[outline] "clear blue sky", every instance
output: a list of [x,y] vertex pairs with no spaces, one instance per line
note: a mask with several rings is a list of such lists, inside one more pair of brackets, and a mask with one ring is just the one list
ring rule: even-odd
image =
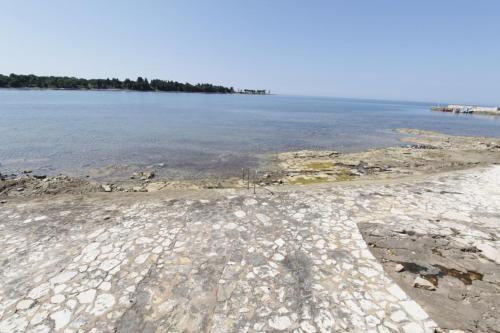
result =
[[407,1],[394,0],[296,1],[289,0],[165,1],[50,1],[22,1],[0,0],[0,73],[24,73],[102,77],[134,78],[138,76],[193,82],[208,82],[243,88],[264,88],[276,93],[349,97],[500,104],[500,0],[429,0]]

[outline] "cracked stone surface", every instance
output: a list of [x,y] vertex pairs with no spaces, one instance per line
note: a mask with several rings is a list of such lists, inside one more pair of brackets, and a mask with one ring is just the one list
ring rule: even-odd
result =
[[[2,205],[0,212],[0,332],[278,332],[433,332],[438,326],[427,312],[393,281],[370,251],[358,228],[358,223],[395,223],[394,216],[407,224],[410,217],[422,216],[422,220],[435,219],[445,215],[450,219],[472,222],[459,231],[465,243],[484,247],[485,260],[497,261],[499,252],[498,219],[472,220],[478,212],[498,214],[500,166],[429,177],[424,180],[342,186],[287,188],[274,195],[265,192],[253,195],[246,191],[224,190],[201,192],[195,195],[175,198],[162,194],[157,195],[62,197],[11,202]],[[442,188],[463,193],[437,204]],[[457,200],[462,204],[460,210],[455,207]],[[375,208],[371,205],[382,196]]]

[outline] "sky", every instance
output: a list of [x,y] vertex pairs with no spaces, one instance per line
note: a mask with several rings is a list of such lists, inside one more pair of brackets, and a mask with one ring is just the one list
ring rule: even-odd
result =
[[240,88],[266,89],[274,93],[285,94],[483,104],[500,104],[500,0],[429,0],[409,1],[387,0],[296,0],[258,0],[246,1],[224,0],[133,1],[121,0],[24,1],[0,0],[0,74],[64,75],[91,78],[116,77],[120,79],[142,77],[174,80],[193,83],[207,82]]

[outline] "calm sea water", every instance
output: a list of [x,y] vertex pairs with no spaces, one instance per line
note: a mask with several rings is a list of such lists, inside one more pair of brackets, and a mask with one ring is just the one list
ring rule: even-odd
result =
[[331,149],[350,151],[401,144],[393,128],[406,127],[431,130],[460,135],[500,136],[500,119],[491,117],[447,114],[429,111],[430,104],[422,103],[288,96],[260,96],[108,91],[62,91],[0,90],[0,172],[18,172],[24,169],[31,169],[35,172],[50,174],[61,172],[84,174],[92,170],[118,170],[122,166],[144,167],[156,164],[164,165],[161,172],[166,176],[187,177],[203,177],[210,174],[219,175],[238,174],[242,166],[256,166],[265,154],[300,149]]

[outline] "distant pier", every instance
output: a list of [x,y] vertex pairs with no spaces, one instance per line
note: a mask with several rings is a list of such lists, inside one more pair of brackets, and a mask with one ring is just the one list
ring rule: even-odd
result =
[[483,114],[496,115],[500,116],[500,107],[489,107],[481,106],[459,105],[455,105],[451,104],[446,106],[434,106],[430,109],[433,111],[437,111],[454,113],[477,114]]

